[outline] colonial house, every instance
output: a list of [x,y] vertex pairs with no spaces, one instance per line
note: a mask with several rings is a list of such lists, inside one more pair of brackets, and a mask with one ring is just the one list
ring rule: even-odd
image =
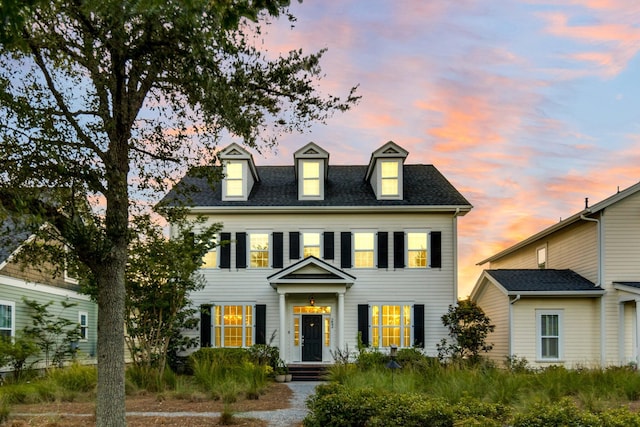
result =
[[471,298],[478,303],[496,326],[494,332],[487,340],[495,345],[489,356],[502,361],[507,356],[525,357],[533,366],[563,365],[568,367],[587,366],[605,366],[639,362],[640,324],[640,182],[557,223],[479,263],[488,267],[480,276],[471,294]]
[[311,142],[294,153],[291,164],[283,166],[257,166],[248,150],[234,143],[221,150],[218,155],[224,178],[214,189],[201,174],[187,174],[162,202],[169,204],[187,203],[192,215],[205,215],[211,222],[222,223],[218,246],[206,256],[201,272],[206,279],[206,288],[191,295],[193,303],[201,307],[200,345],[206,347],[247,347],[257,343],[268,343],[271,336],[285,362],[332,362],[332,351],[355,350],[359,336],[363,344],[380,349],[420,346],[428,353],[436,355],[436,344],[447,334],[440,318],[457,299],[457,220],[473,207],[433,165],[405,164],[408,152],[393,142],[388,142],[372,153],[368,165],[331,165],[328,151]]
[[[23,298],[42,304],[53,302],[48,309],[52,316],[63,316],[72,322],[78,322],[81,336],[76,348],[82,358],[89,359],[95,357],[97,338],[97,307],[88,296],[80,293],[77,280],[66,273],[56,275],[44,266],[36,267],[22,264],[16,256],[26,242],[33,238],[28,232],[21,231],[13,219],[9,216],[0,221],[0,337],[14,337],[27,326],[32,326],[31,309],[24,303]],[[65,309],[61,303],[74,305]]]

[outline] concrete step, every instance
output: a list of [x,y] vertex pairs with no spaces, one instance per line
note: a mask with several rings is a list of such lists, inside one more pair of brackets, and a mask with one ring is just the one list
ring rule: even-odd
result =
[[321,381],[326,379],[327,367],[328,369],[329,365],[323,364],[322,365],[316,364],[289,364],[288,366],[290,374],[292,374],[292,381]]

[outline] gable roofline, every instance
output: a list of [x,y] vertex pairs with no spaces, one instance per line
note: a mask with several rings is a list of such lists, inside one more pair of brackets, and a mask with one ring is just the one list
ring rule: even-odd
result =
[[328,175],[329,152],[328,152],[314,142],[310,142],[294,152],[294,163],[295,177],[298,178],[298,160],[303,159],[321,159],[326,160],[324,166],[324,178],[326,179]]
[[403,163],[408,155],[408,151],[404,149],[392,141],[388,141],[388,142],[373,152],[371,155],[364,179],[369,180],[375,168],[376,161],[380,158],[401,158]]
[[220,159],[222,164],[226,160],[245,160],[249,163],[249,168],[253,177],[256,182],[259,182],[260,180],[254,160],[252,154],[240,145],[236,143],[231,143],[220,151],[218,154],[218,158]]
[[[275,290],[281,284],[286,284],[290,283],[301,284],[311,282],[316,283],[343,284],[349,287],[355,282],[356,278],[350,274],[320,259],[313,256],[309,256],[267,277],[269,283]],[[309,266],[313,266],[325,272],[327,277],[323,278],[316,275],[309,275],[308,279],[303,278],[304,273],[297,275],[295,273],[302,270]],[[293,274],[296,278],[287,278]]]
[[573,224],[584,219],[582,217],[588,217],[601,212],[608,207],[640,191],[640,182],[639,182],[599,202],[588,208],[586,208],[579,212],[515,244],[494,255],[475,264],[479,266],[486,263],[495,261],[541,239]]

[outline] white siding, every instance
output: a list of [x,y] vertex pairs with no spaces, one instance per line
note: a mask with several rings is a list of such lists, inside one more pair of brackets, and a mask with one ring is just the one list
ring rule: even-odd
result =
[[493,284],[486,280],[483,284],[484,288],[482,292],[477,299],[476,302],[483,310],[495,327],[494,332],[490,333],[485,342],[492,344],[494,348],[486,355],[500,365],[505,361],[505,357],[509,355],[509,300],[507,296]]
[[[425,349],[428,354],[436,355],[436,345],[447,333],[440,319],[455,298],[453,214],[406,214],[356,213],[350,214],[318,213],[300,214],[249,213],[245,214],[228,214],[211,217],[211,222],[223,223],[223,232],[232,232],[232,240],[237,232],[256,229],[272,232],[283,232],[284,268],[300,260],[289,260],[289,232],[310,229],[335,232],[335,260],[324,260],[340,269],[340,232],[364,229],[389,232],[389,269],[364,269],[348,268],[343,270],[356,277],[355,283],[345,294],[345,321],[344,338],[349,349],[355,349],[357,342],[357,304],[377,303],[425,304]],[[266,334],[268,339],[273,331],[279,329],[278,294],[268,283],[267,277],[275,273],[280,269],[235,269],[235,244],[231,245],[231,269],[214,269],[202,270],[207,283],[206,288],[191,295],[195,306],[219,302],[250,302],[267,305]],[[428,269],[393,269],[393,232],[412,228],[438,231],[442,232],[442,268]],[[332,319],[337,315],[335,307],[337,300],[335,294],[322,294],[322,285],[314,295],[317,305],[333,305]],[[289,302],[307,302],[308,295],[287,296]],[[290,337],[293,333],[292,317],[287,313],[287,329],[285,333]],[[285,354],[295,354],[295,349],[287,348]]]
[[[513,325],[514,329],[512,350],[514,355],[526,358],[532,367],[543,367],[551,365],[561,365],[571,368],[583,366],[600,366],[599,339],[599,298],[582,298],[528,299],[524,298],[513,304]],[[536,310],[563,310],[563,321],[561,333],[563,342],[564,354],[562,361],[547,362],[537,360]]]

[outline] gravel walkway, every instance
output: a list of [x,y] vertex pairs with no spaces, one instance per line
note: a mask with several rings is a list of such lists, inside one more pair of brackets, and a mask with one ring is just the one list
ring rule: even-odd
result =
[[315,392],[315,387],[323,382],[305,381],[288,382],[286,384],[293,392],[293,396],[291,400],[291,407],[286,409],[281,409],[269,411],[255,411],[239,413],[239,416],[251,417],[268,421],[270,427],[290,427],[302,421],[306,415],[308,411],[305,404],[307,397],[311,395]]

